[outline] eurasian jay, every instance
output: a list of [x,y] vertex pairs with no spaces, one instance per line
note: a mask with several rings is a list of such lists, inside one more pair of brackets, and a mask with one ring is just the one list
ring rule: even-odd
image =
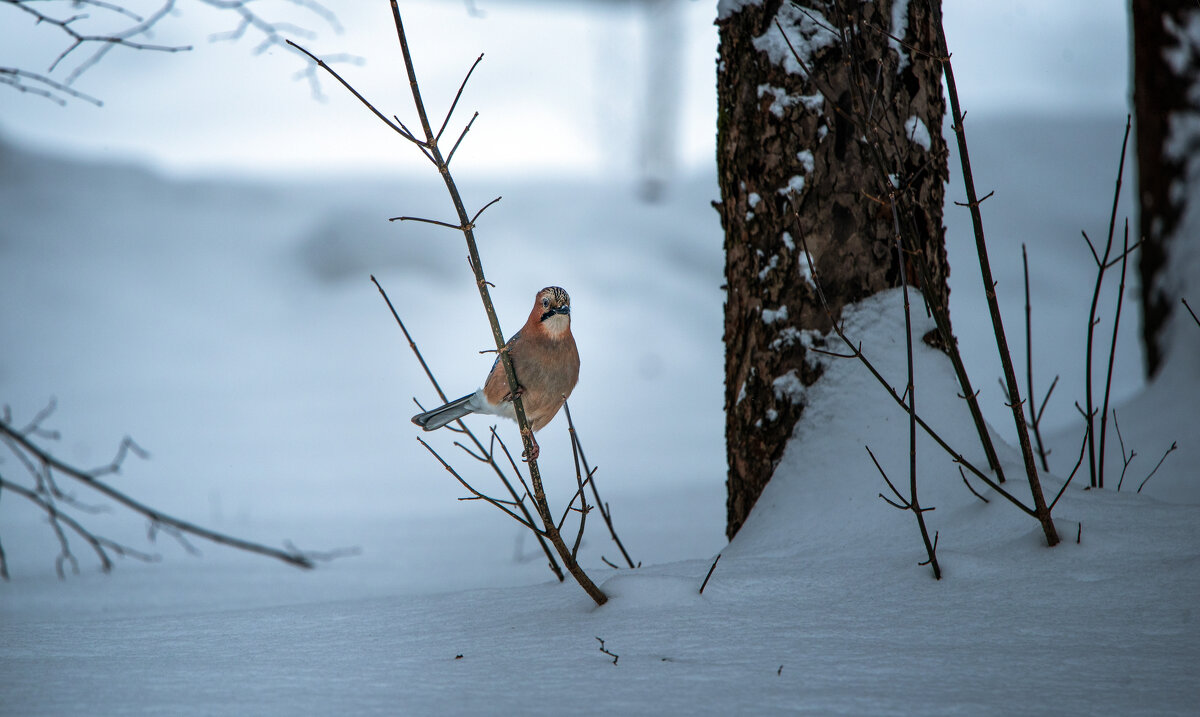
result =
[[[563,405],[577,383],[580,363],[578,352],[570,327],[570,300],[566,290],[552,285],[540,290],[525,325],[512,336],[504,346],[510,357],[519,385],[518,394],[522,399],[524,410],[532,430],[537,431],[549,423]],[[412,421],[427,431],[432,431],[471,413],[499,415],[515,420],[515,411],[503,365],[498,356],[481,388],[473,393],[413,417]],[[530,459],[538,458],[539,448],[534,439]]]

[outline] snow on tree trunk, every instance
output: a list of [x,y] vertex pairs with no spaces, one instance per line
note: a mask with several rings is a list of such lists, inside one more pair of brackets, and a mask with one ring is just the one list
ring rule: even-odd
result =
[[1144,341],[1149,376],[1158,376],[1169,362],[1193,373],[1200,369],[1200,330],[1180,301],[1185,298],[1200,313],[1200,8],[1194,0],[1133,0],[1134,99],[1137,133],[1140,233],[1144,240],[1140,261]]
[[[873,125],[887,165],[909,181],[916,223],[934,285],[925,289],[930,301],[948,302],[948,290],[942,209],[947,172],[946,147],[941,131],[944,110],[940,64],[907,48],[935,48],[935,35],[927,5],[875,0],[861,4],[859,66],[866,77],[854,77],[837,27],[818,1],[803,9],[785,0],[722,0],[719,7],[718,128],[719,209],[725,234],[727,297],[725,307],[726,386],[725,398],[728,463],[727,535],[735,535],[772,474],[805,407],[805,389],[820,378],[821,370],[807,349],[831,328],[816,295],[797,232],[803,232],[835,315],[846,305],[900,284],[891,210],[856,123]],[[775,25],[776,18],[817,82],[808,79]],[[866,82],[871,106],[863,107],[851,82]],[[797,197],[799,228],[788,197]],[[836,100],[836,108],[823,97],[818,84]],[[891,39],[883,31],[904,39],[904,45]]]

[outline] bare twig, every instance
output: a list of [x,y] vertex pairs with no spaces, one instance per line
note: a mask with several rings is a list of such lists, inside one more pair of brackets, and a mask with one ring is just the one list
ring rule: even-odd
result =
[[538,534],[542,533],[536,526],[515,513],[505,502],[484,494],[476,489],[469,483],[446,461],[418,435],[417,439],[420,444],[436,458],[439,463],[476,499],[485,501],[500,510],[526,528]]
[[44,98],[61,106],[65,106],[68,98],[81,100],[99,107],[103,106],[103,102],[92,96],[74,89],[45,75],[12,67],[0,67],[0,84],[7,85],[20,92]]
[[936,508],[923,508],[916,501],[916,493],[910,488],[910,498],[905,498],[892,483],[868,445],[866,449],[877,469],[895,495],[899,502],[894,502],[880,492],[879,496],[895,508],[913,512],[917,519],[928,556],[927,560],[920,563],[920,565],[930,565],[935,579],[940,580],[941,572],[936,556],[936,550],[937,532],[932,542],[928,537],[923,514]]
[[1008,345],[996,295],[979,206],[981,200],[977,199],[960,105],[942,19],[940,3],[931,3],[930,7],[936,24],[938,48],[953,118],[961,168],[976,240],[976,248],[998,352],[1003,367],[1015,425],[1034,506],[1035,514],[1043,529],[1048,545],[1054,547],[1060,540],[1045,501],[1039,478],[1011,355]]
[[428,154],[426,143],[418,139],[398,120],[394,122],[381,112],[354,88],[335,70],[324,61],[313,54],[303,47],[289,39],[286,43],[308,57],[320,68],[327,72],[352,94],[380,120],[391,129],[422,149],[432,162],[432,157]]
[[1200,317],[1193,311],[1186,298],[1181,298],[1181,301],[1198,326],[1200,326]]
[[605,641],[599,637],[594,638],[600,643],[599,650],[604,654],[612,657],[612,664],[616,666],[620,655],[614,654],[605,647]]
[[[20,91],[40,96],[63,106],[68,99],[78,99],[100,106],[99,100],[71,87],[83,74],[96,65],[110,52],[117,48],[141,51],[172,53],[191,51],[193,45],[166,45],[142,41],[137,38],[150,38],[161,21],[176,13],[177,0],[160,0],[146,15],[138,14],[117,3],[92,0],[69,3],[72,14],[42,8],[51,4],[35,0],[0,0],[0,6],[8,6],[31,17],[34,24],[56,28],[62,35],[64,46],[43,74],[17,68],[0,68],[0,82]],[[283,37],[284,32],[312,38],[316,33],[294,23],[270,20],[253,9],[251,0],[197,0],[202,4],[237,16],[237,22],[232,30],[210,36],[210,41],[242,39],[251,28],[262,36],[253,53],[260,54],[275,46],[286,47]],[[313,14],[337,33],[343,31],[335,15],[316,0],[291,0],[292,4]],[[77,29],[84,21],[94,21],[113,29],[91,34]],[[79,55],[85,55],[60,81],[51,76]],[[321,95],[313,72],[301,73],[307,75],[315,97]],[[362,62],[360,58],[342,55],[340,61]],[[81,5],[87,6],[92,12],[82,13],[73,11]]]
[[[842,325],[833,320],[832,311],[824,294],[819,274],[808,248],[806,236],[801,227],[797,226],[797,234],[804,254],[808,259],[809,268],[818,298],[833,326],[833,330],[853,353],[843,357],[857,359],[871,374],[900,407],[907,410],[907,405],[904,400],[878,371],[874,365],[861,350],[861,344],[855,345],[845,333]],[[971,463],[947,442],[917,414],[916,422],[954,461],[964,467],[994,490],[1030,516],[1037,517],[1034,509],[1027,506],[1019,499],[1011,494],[981,470]]]
[[475,112],[472,117],[462,131],[447,156],[446,161],[447,166],[451,162],[457,150],[468,132],[471,128],[475,120],[479,116],[479,112]]
[[1116,490],[1120,493],[1128,467],[1137,454],[1135,450],[1130,449],[1127,457],[1124,441],[1120,430],[1115,409],[1113,412],[1113,422],[1117,433],[1123,466]]
[[[572,557],[577,559],[578,551],[582,541],[586,523],[586,519],[590,509],[586,501],[586,496],[584,492],[585,484],[580,468],[579,451],[573,430],[571,436],[572,450],[578,488],[577,493],[581,503],[580,512],[580,523],[577,531],[576,538],[571,551]],[[575,498],[573,496],[568,505],[568,509],[574,504]],[[591,482],[593,477],[590,473],[586,482]]]
[[1167,456],[1178,448],[1177,443],[1173,441],[1170,447],[1165,452],[1149,475],[1144,479],[1137,489],[1137,493],[1140,493],[1144,487],[1161,466]]
[[412,216],[400,216],[391,218],[388,221],[413,221],[435,225],[457,230],[463,230],[464,226],[436,220]]
[[990,503],[990,500],[975,490],[966,477],[964,470],[961,466],[957,466],[962,480],[970,492],[985,503]]
[[1081,445],[1080,453],[1076,463],[1067,479],[1054,498],[1050,503],[1049,510],[1053,511],[1053,509],[1078,472],[1082,464],[1086,448],[1089,442],[1088,431],[1090,428],[1085,428],[1085,433]]
[[930,542],[921,506],[918,499],[917,470],[917,454],[916,439],[917,435],[915,386],[911,310],[909,298],[909,279],[907,274],[905,257],[906,253],[900,228],[896,187],[889,181],[888,188],[893,220],[896,248],[899,257],[905,324],[907,387],[909,423],[909,505],[917,521],[935,579],[940,580],[941,572],[935,555],[936,533],[934,543]]
[[[462,432],[472,441],[482,456],[486,456],[488,463],[518,506],[525,521],[531,524],[535,523],[533,517],[525,503],[495,459],[495,452],[491,449],[498,437],[493,428],[491,445],[485,449],[482,443],[462,420],[458,420],[453,428]],[[371,275],[371,280],[375,285],[408,343],[410,348],[442,402],[447,402],[448,398],[425,360],[415,341],[404,324],[386,292],[375,277]],[[547,559],[549,567],[560,582],[564,580],[565,576],[555,556],[542,535],[534,531],[537,540]],[[525,482],[518,468],[513,464],[519,479]],[[526,486],[526,495],[531,494]],[[507,448],[502,445],[507,455]]]
[[472,74],[483,58],[485,54],[481,53],[471,66],[463,80],[445,117],[441,126],[435,136],[435,142],[440,139],[456,107],[464,89]]
[[[950,358],[967,404],[990,469],[994,472],[998,483],[1004,483],[1006,478],[978,402],[978,391],[974,390],[950,326],[948,307],[926,301],[926,307],[934,319],[941,342]],[[867,145],[869,158],[873,161],[879,177],[890,178],[894,173],[887,167],[876,143],[864,139],[878,134],[868,118],[866,123],[843,108],[843,100],[815,75],[804,59],[797,51],[777,18],[775,24],[794,58],[804,73],[835,113],[858,128],[858,134]],[[850,48],[850,60],[859,67],[858,74],[862,75],[863,69],[854,50],[855,45],[842,27],[831,27],[801,6],[800,9],[811,21],[842,38],[842,44]],[[918,256],[915,262],[922,286],[934,286],[927,263]],[[883,128],[883,135],[893,137],[897,134],[888,128]],[[853,24],[857,26],[863,24],[860,11]]]
[[89,472],[67,464],[34,442],[32,436],[51,434],[41,428],[41,423],[53,408],[51,404],[21,430],[13,426],[7,413],[0,423],[0,441],[16,456],[33,478],[35,486],[30,488],[0,476],[0,486],[28,500],[45,514],[60,543],[60,554],[55,564],[60,576],[64,574],[63,566],[69,564],[77,570],[77,562],[70,550],[64,526],[87,542],[96,554],[104,571],[111,570],[112,562],[108,553],[149,561],[159,558],[94,533],[56,504],[60,498],[70,507],[96,513],[101,507],[84,505],[58,488],[55,475],[66,477],[86,488],[94,491],[149,520],[151,535],[160,530],[173,536],[192,552],[196,550],[185,540],[187,536],[273,558],[301,568],[312,568],[317,561],[326,559],[323,554],[302,551],[292,546],[281,550],[220,533],[174,517],[141,502],[100,480],[101,476],[119,472],[129,453],[144,458],[148,455],[128,437],[122,441],[112,462]]
[[[641,563],[635,564],[615,530],[609,505],[599,496],[597,484],[593,479],[591,486],[594,502],[609,531],[611,537],[626,561],[629,568],[639,567]],[[572,419],[568,403],[564,400],[564,408],[573,444],[577,449],[579,457],[583,465],[584,471],[591,475],[593,472],[588,463]]]
[[[423,152],[436,166],[453,203],[468,250],[469,261],[492,333],[499,360],[509,386],[515,415],[525,449],[534,503],[543,528],[529,527],[543,534],[554,547],[565,566],[579,584],[598,605],[604,604],[608,599],[576,561],[555,523],[544,490],[541,475],[535,456],[533,434],[525,411],[512,361],[505,348],[506,343],[489,291],[490,282],[485,277],[474,234],[474,229],[458,188],[451,174],[447,159],[443,157],[437,137],[433,131],[422,97],[397,1],[391,0],[390,5],[414,106],[418,116],[424,140],[418,143]],[[346,82],[313,55],[296,46],[334,76],[371,111],[399,132],[415,137],[390,121]],[[493,503],[521,522],[525,522],[500,503]],[[438,460],[449,470],[451,469],[439,456]]]
[[[1107,239],[1103,255],[1098,254],[1094,245],[1084,232],[1084,236],[1097,264],[1097,274],[1089,314],[1085,352],[1085,401],[1089,424],[1089,437],[1088,448],[1090,479],[1091,487],[1104,488],[1103,462],[1103,439],[1107,414],[1107,409],[1100,415],[1101,429],[1101,447],[1098,461],[1094,427],[1092,423],[1095,414],[1093,392],[1093,353],[1094,329],[1098,322],[1096,314],[1104,277],[1106,270],[1112,266],[1109,262],[1112,249],[1126,154],[1131,127],[1131,116],[1127,114],[1127,122],[1124,135],[1115,185]],[[1106,389],[1104,404],[1106,408],[1108,391]],[[1123,256],[1128,254],[1128,240]]]
[[[1045,400],[1042,405],[1042,411],[1038,411],[1033,384],[1033,374],[1031,315],[1030,286],[1026,244],[1022,242],[1022,255],[1024,279],[1026,347],[1027,388],[1029,400],[1029,423],[1033,430],[1038,455],[1041,461],[1042,469],[1048,473],[1047,451],[1045,450],[1039,427],[1041,414],[1045,406]],[[1049,399],[1049,392],[1045,398]]]
[[699,589],[699,594],[703,594],[704,591],[722,555],[719,553],[714,560],[709,569]]

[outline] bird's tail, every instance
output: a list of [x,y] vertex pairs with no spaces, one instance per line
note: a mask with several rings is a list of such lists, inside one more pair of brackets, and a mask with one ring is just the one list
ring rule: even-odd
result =
[[476,408],[472,401],[476,394],[469,394],[458,399],[431,410],[412,417],[412,422],[420,426],[426,431],[436,430],[455,420],[474,412]]

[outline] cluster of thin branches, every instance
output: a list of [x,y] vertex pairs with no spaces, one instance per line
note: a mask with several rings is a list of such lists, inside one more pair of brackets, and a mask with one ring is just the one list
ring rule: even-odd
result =
[[[483,212],[501,199],[493,199],[473,214],[469,214],[450,170],[450,163],[478,114],[474,114],[461,131],[448,154],[443,154],[441,141],[468,80],[483,56],[477,58],[464,78],[439,128],[434,131],[422,98],[397,2],[391,0],[392,14],[409,84],[420,125],[420,133],[412,131],[395,114],[389,118],[324,61],[289,39],[288,44],[309,57],[316,66],[326,71],[387,126],[417,148],[441,175],[457,215],[457,222],[410,216],[395,217],[392,221],[419,221],[461,231],[467,244],[469,262],[492,333],[499,361],[507,379],[526,457],[527,479],[493,427],[487,447],[461,421],[453,428],[469,438],[474,448],[455,442],[467,454],[491,467],[507,490],[509,498],[495,497],[477,489],[456,469],[422,439],[417,439],[470,494],[466,499],[483,501],[498,509],[535,534],[555,574],[562,580],[562,574],[551,552],[551,546],[567,571],[597,604],[606,603],[607,597],[580,566],[578,556],[587,517],[593,506],[586,501],[589,488],[618,545],[607,505],[600,500],[594,481],[595,469],[588,468],[568,408],[567,415],[576,470],[576,490],[558,518],[553,514],[545,493],[533,446],[533,434],[524,410],[518,383],[489,291],[492,284],[486,279],[474,235],[475,223]],[[404,329],[405,336],[442,400],[446,399],[408,331]],[[563,532],[566,521],[573,513],[579,516],[578,531],[569,546]],[[521,486],[520,492],[501,468],[497,446]],[[632,568],[633,563],[622,546],[620,550]],[[392,312],[403,330],[403,324],[393,306]],[[527,501],[538,516],[534,521]]]
[[[155,43],[151,41],[155,30],[164,19],[177,12],[178,0],[154,0],[147,11],[134,10],[134,2],[117,2],[113,0],[78,0],[56,3],[48,10],[45,0],[0,0],[0,7],[7,6],[19,17],[25,16],[33,26],[53,27],[61,34],[63,47],[44,71],[0,65],[0,83],[21,92],[39,96],[63,106],[72,98],[100,106],[101,100],[74,87],[75,81],[115,49],[175,53],[192,50],[192,46]],[[210,35],[210,41],[239,41],[253,31],[261,37],[253,52],[260,55],[275,47],[291,50],[283,35],[315,38],[316,32],[296,23],[270,20],[255,10],[251,0],[193,0],[198,3],[235,17],[235,25],[230,30]],[[340,34],[343,29],[333,12],[315,0],[287,0]],[[296,76],[307,80],[315,97],[321,96],[317,73],[306,63]],[[360,63],[360,58],[345,54],[326,58],[330,61]],[[93,26],[106,29],[92,31]]]
[[[1107,238],[1101,253],[1086,231],[1081,232],[1096,266],[1096,274],[1088,317],[1084,358],[1085,373],[1084,406],[1074,405],[1084,421],[1083,448],[1071,476],[1078,471],[1084,457],[1088,458],[1088,469],[1091,488],[1105,488],[1107,428],[1110,414],[1118,434],[1122,464],[1116,490],[1121,491],[1130,465],[1137,452],[1131,447],[1127,453],[1114,409],[1109,409],[1114,371],[1117,342],[1120,329],[1129,259],[1145,240],[1130,241],[1128,219],[1124,223],[1123,239],[1119,254],[1113,255],[1116,223],[1132,117],[1127,115],[1112,203]],[[1094,370],[1095,330],[1099,323],[1098,309],[1106,272],[1118,266],[1120,271],[1103,389],[1099,397],[1101,405],[1097,408]],[[1028,264],[1024,243],[1022,249],[1025,275],[1026,359],[1029,394],[1033,396],[1033,373]],[[1056,376],[1039,408],[1031,402],[1029,411],[1043,467],[1048,470],[1047,455],[1038,428],[1045,406],[1058,381]],[[1173,441],[1155,466],[1138,486],[1139,494],[1170,453],[1177,449],[1177,443]],[[1098,438],[1095,427],[1098,416],[1100,428]]]
[[[970,462],[923,421],[915,409],[910,311],[907,287],[903,290],[907,337],[908,382],[902,395],[889,384],[834,317],[825,296],[802,230],[799,234],[821,302],[833,324],[836,335],[851,349],[849,353],[814,351],[861,361],[898,404],[906,410],[910,419],[910,486],[906,496],[893,484],[868,447],[868,452],[895,499],[880,493],[880,497],[898,509],[911,511],[916,517],[926,549],[935,577],[941,574],[936,561],[937,533],[931,542],[922,514],[933,509],[921,506],[917,498],[915,433],[918,425],[952,457],[966,486],[981,500],[988,501],[969,484],[967,471],[1040,523],[1050,547],[1060,542],[1051,513],[1088,456],[1093,487],[1104,486],[1104,452],[1117,334],[1119,329],[1128,257],[1142,242],[1130,243],[1127,222],[1121,252],[1114,254],[1114,231],[1129,131],[1128,121],[1121,151],[1108,236],[1102,253],[1084,233],[1098,269],[1089,319],[1086,350],[1086,408],[1078,408],[1086,423],[1080,453],[1066,481],[1049,503],[1044,499],[1035,458],[1040,458],[1042,470],[1050,470],[1039,426],[1046,406],[1059,380],[1056,376],[1038,405],[1034,394],[1028,263],[1024,245],[1026,359],[1028,419],[999,309],[979,205],[992,194],[977,197],[957,90],[937,0],[928,3],[935,21],[937,47],[932,50],[917,48],[862,19],[860,9],[848,8],[835,1],[827,3],[833,25],[805,10],[810,19],[838,35],[861,82],[853,83],[854,99],[848,112],[792,47],[792,54],[833,109],[857,128],[876,169],[877,178],[893,214],[902,284],[908,285],[905,256],[911,259],[918,272],[921,285],[930,286],[930,273],[922,253],[913,249],[916,229],[912,222],[907,186],[913,180],[901,168],[888,166],[880,143],[904,141],[903,133],[885,125],[888,120],[869,111],[879,96],[878,76],[873,82],[861,62],[863,36],[868,32],[886,36],[912,52],[934,59],[942,66],[968,202],[955,203],[970,209],[978,258],[998,352],[1005,375],[1000,383],[1012,412],[1033,504],[1029,505],[1002,487],[1005,478],[971,383],[950,330],[947,307],[925,302],[949,354],[988,461],[991,475]],[[1098,301],[1106,271],[1120,265],[1120,280],[1101,407],[1096,407],[1093,392],[1093,339]],[[1135,452],[1127,453],[1117,425],[1124,463],[1119,488]],[[1173,443],[1139,487],[1139,491],[1177,445]],[[1098,440],[1094,425],[1098,413],[1100,425]],[[1030,429],[1036,441],[1036,450],[1030,439]]]
[[[1110,401],[1116,349],[1122,311],[1129,257],[1144,241],[1139,240],[1130,245],[1128,218],[1124,223],[1123,242],[1120,254],[1113,256],[1114,238],[1126,153],[1131,126],[1131,117],[1127,116],[1119,167],[1115,185],[1107,237],[1102,254],[1085,232],[1081,232],[1096,265],[1096,278],[1089,312],[1085,353],[1085,407],[1075,406],[1084,418],[1090,482],[1091,488],[1103,488],[1105,481],[1105,451]],[[1094,332],[1100,320],[1097,316],[1097,309],[1106,272],[1117,265],[1121,268],[1104,386],[1102,394],[1102,406],[1095,407],[1093,367]],[[1131,450],[1127,459],[1123,439],[1118,434],[1123,464],[1121,477],[1118,481],[1118,491],[1123,485],[1125,474],[1136,452]],[[1095,429],[1096,414],[1099,412],[1100,431],[1098,441]],[[1174,449],[1174,445],[1163,455],[1163,459]],[[1115,410],[1112,415],[1116,422]]]
[[[538,527],[529,507],[533,494],[519,466],[494,426],[490,427],[487,445],[483,443],[463,420],[459,419],[445,428],[462,436],[462,440],[455,440],[454,445],[470,457],[488,466],[500,482],[508,497],[499,498],[476,489],[466,478],[425,441],[417,439],[471,495],[460,499],[466,501],[479,500],[498,508],[534,534],[551,570],[560,582],[565,576],[543,529]],[[587,515],[596,508],[628,568],[640,567],[630,556],[615,529],[609,504],[601,498],[595,477],[597,469],[589,465],[571,416],[569,404],[564,405],[575,463],[577,488],[557,525],[557,530],[562,531],[568,516],[574,513],[579,516],[579,531],[571,550],[576,558]],[[383,288],[372,275],[371,279],[382,296],[414,355],[441,401],[445,403],[448,399],[414,339]],[[588,504],[585,488],[590,489],[594,503]],[[614,568],[620,567],[602,555],[602,561]],[[520,491],[508,475],[508,469],[515,475]],[[414,402],[423,412],[426,408],[414,398]]]
[[[79,563],[71,548],[71,535],[84,541],[94,552],[104,573],[113,568],[113,557],[128,557],[147,562],[159,561],[160,557],[113,540],[88,528],[81,516],[109,511],[115,504],[146,519],[148,540],[154,541],[160,532],[172,537],[189,553],[199,554],[190,537],[273,558],[301,568],[312,568],[318,562],[353,553],[351,549],[325,552],[303,551],[287,542],[282,550],[217,532],[174,517],[138,500],[104,480],[107,476],[119,474],[130,455],[143,459],[150,457],[131,437],[124,437],[110,463],[91,469],[81,469],[58,458],[40,442],[59,440],[59,433],[45,426],[57,407],[52,400],[23,426],[15,422],[8,405],[0,412],[0,442],[27,478],[23,481],[6,470],[14,464],[0,461],[0,496],[7,492],[26,500],[43,514],[59,545],[55,566],[60,579],[65,577],[67,568],[78,574]],[[105,502],[94,504],[79,498],[67,484]],[[9,579],[5,553],[0,543],[0,578]]]
[[[800,226],[796,226],[820,300],[838,336],[849,349],[849,353],[815,351],[860,361],[909,416],[909,488],[907,496],[899,491],[867,448],[895,499],[879,494],[882,499],[899,509],[914,513],[933,574],[941,577],[936,555],[937,533],[931,538],[923,515],[933,508],[921,506],[917,492],[916,431],[918,426],[951,456],[952,460],[1040,523],[1049,546],[1060,542],[1050,513],[1063,491],[1049,504],[1044,499],[1024,409],[995,292],[979,206],[990,194],[979,199],[975,189],[960,106],[938,1],[929,2],[936,32],[936,48],[918,48],[863,19],[860,6],[845,6],[835,0],[825,4],[831,21],[800,8],[814,22],[837,36],[857,81],[851,82],[852,98],[847,110],[824,78],[813,72],[789,41],[789,47],[805,75],[825,98],[826,104],[854,127],[874,168],[879,191],[891,210],[904,294],[904,306],[906,330],[907,385],[901,394],[883,377],[834,315],[821,287],[820,277]],[[1004,370],[1006,391],[1019,439],[1033,506],[1004,489],[1004,473],[978,403],[978,392],[974,389],[950,328],[948,306],[926,299],[925,308],[934,320],[941,343],[950,357],[988,463],[989,472],[975,466],[947,442],[922,419],[916,408],[908,283],[916,278],[921,286],[933,286],[928,259],[920,250],[913,201],[908,189],[915,178],[911,172],[889,163],[884,148],[891,144],[893,157],[905,156],[898,148],[908,139],[905,132],[891,125],[885,113],[872,112],[881,94],[880,77],[865,70],[866,43],[885,36],[911,52],[938,62],[945,77],[969,208],[971,212],[977,252],[997,348]],[[911,261],[919,276],[908,277],[906,266]],[[786,30],[776,21],[778,28],[787,40]]]

